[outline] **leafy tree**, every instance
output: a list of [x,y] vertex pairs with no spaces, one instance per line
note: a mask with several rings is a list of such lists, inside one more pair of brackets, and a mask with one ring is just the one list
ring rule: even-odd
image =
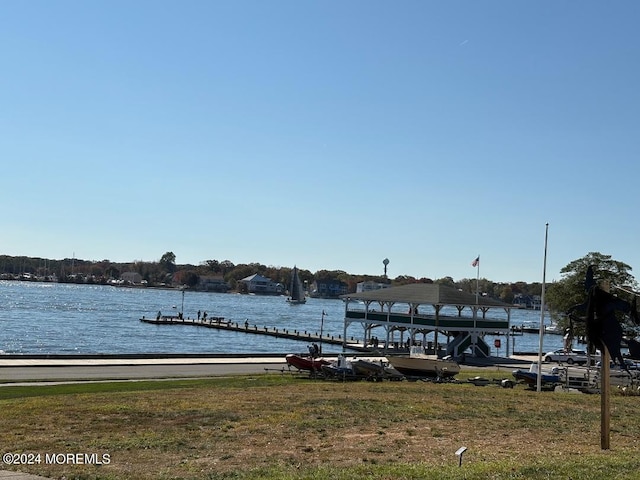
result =
[[[309,270],[303,269],[298,270],[300,280],[302,281],[303,285],[308,290],[312,284],[314,280],[314,276]],[[283,282],[287,286],[290,281],[290,274]]]
[[257,273],[252,265],[237,265],[224,276],[225,281],[229,283],[234,289],[238,281],[255,273]]
[[181,270],[176,273],[174,277],[174,283],[178,284],[185,285],[190,288],[195,287],[199,281],[199,277],[195,271],[191,270]]
[[585,281],[587,269],[591,264],[594,268],[594,273],[596,282],[607,281],[611,286],[611,292],[627,300],[629,295],[615,287],[625,287],[625,290],[636,290],[637,282],[630,272],[632,268],[628,265],[620,261],[613,260],[611,256],[602,254],[598,252],[590,252],[585,256],[569,263],[560,271],[562,278],[558,281],[551,284],[545,292],[545,302],[549,308],[554,319],[558,320],[561,326],[565,326],[568,322],[562,315],[572,306],[586,301]]
[[330,271],[322,269],[324,270],[319,270],[315,272],[314,277],[316,281],[329,281],[338,279],[340,274],[346,273],[342,271]]
[[223,260],[225,261],[220,262],[220,266],[222,275],[224,276],[228,272],[234,269],[236,267],[235,266],[232,262],[228,260]]
[[434,283],[445,286],[453,288],[455,288],[455,283],[452,277],[448,276],[438,279],[436,279]]
[[220,263],[216,260],[207,260],[204,264],[211,272],[216,273],[221,273],[222,269]]
[[176,263],[175,265],[176,257],[173,252],[166,252],[161,258],[159,262],[160,266],[168,273],[174,273],[176,270]]
[[530,284],[526,284],[526,290],[529,295],[541,295],[542,289],[542,283],[540,282],[535,282]]
[[119,269],[112,265],[111,265],[104,271],[104,275],[109,278],[117,279],[120,278],[121,273]]
[[512,303],[514,298],[514,294],[511,287],[512,286],[506,285],[502,288],[500,295],[500,300],[506,303]]
[[417,280],[412,276],[402,275],[395,277],[392,282],[393,286],[400,286],[410,284],[417,283]]

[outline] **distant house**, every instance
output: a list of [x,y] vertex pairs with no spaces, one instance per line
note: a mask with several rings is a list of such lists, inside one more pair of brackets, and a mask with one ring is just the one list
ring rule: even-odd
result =
[[237,281],[244,286],[244,290],[248,293],[271,295],[276,295],[283,294],[285,289],[282,284],[274,282],[270,279],[262,276],[258,274],[254,274]]
[[196,287],[199,290],[221,292],[227,292],[229,288],[229,284],[221,277],[204,276],[200,276],[199,281]]
[[358,282],[356,289],[356,293],[360,293],[388,288],[392,287],[390,284],[371,281],[366,281],[364,282]]
[[515,294],[513,301],[513,305],[517,306],[521,308],[531,309],[538,310],[541,308],[541,296],[535,295]]
[[123,282],[132,284],[136,285],[142,283],[142,277],[139,273],[135,272],[126,272],[122,273],[120,278]]
[[328,298],[337,298],[341,295],[348,293],[348,285],[340,280],[331,279],[333,280],[316,281],[312,284],[311,291],[311,297]]

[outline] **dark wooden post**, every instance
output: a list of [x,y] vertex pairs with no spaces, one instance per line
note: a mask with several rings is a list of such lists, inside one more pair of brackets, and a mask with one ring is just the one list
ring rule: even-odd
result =
[[603,346],[601,353],[601,367],[600,371],[601,375],[601,384],[600,388],[601,392],[601,450],[608,450],[610,447],[610,355],[606,346]]

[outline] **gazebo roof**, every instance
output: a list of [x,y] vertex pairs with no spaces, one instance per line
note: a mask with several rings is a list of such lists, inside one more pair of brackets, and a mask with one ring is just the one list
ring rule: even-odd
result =
[[416,283],[400,286],[381,289],[365,292],[341,295],[341,298],[347,298],[356,300],[413,304],[424,305],[424,304],[435,305],[470,306],[511,308],[512,305],[496,300],[480,296],[476,302],[476,295],[467,293],[454,288],[436,284]]

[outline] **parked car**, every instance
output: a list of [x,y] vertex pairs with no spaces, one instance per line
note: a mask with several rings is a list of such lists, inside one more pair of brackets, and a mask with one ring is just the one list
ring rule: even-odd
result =
[[586,364],[588,360],[588,356],[586,351],[582,350],[575,350],[565,351],[563,348],[558,350],[546,353],[544,359],[547,362],[551,362],[566,363],[570,365],[575,364]]

